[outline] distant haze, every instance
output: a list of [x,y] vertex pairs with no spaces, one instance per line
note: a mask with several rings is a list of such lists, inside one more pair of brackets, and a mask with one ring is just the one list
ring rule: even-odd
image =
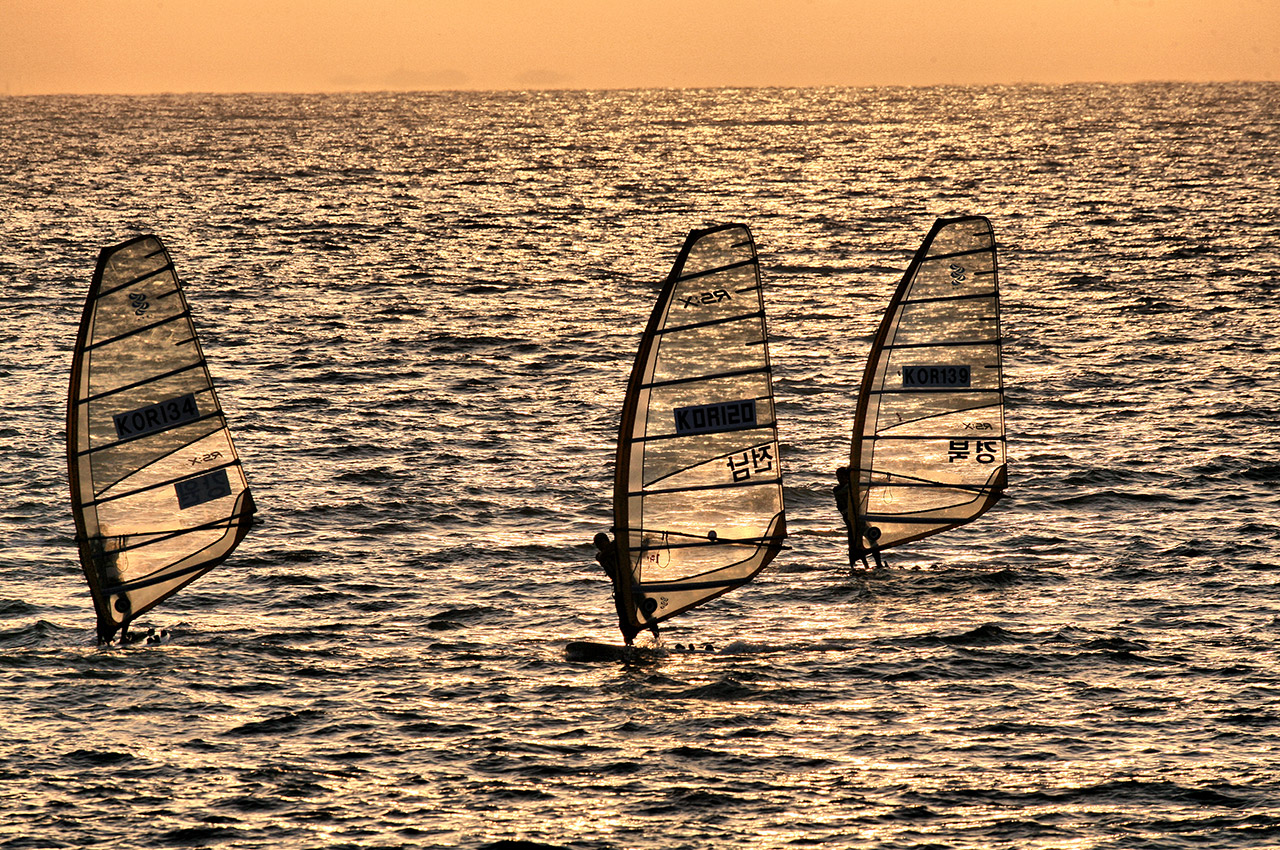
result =
[[238,0],[0,0],[0,94],[479,89],[971,84],[1088,82],[1280,80],[1280,2],[1273,0],[718,0]]

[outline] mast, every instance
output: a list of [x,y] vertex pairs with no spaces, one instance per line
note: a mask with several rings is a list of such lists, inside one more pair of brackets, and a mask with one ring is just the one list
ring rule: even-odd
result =
[[989,510],[1002,497],[1007,481],[1006,444],[996,248],[991,222],[981,216],[938,219],[910,264],[887,309],[873,342],[859,393],[850,457],[850,486],[844,490],[842,510],[850,527],[849,555],[854,568],[882,550],[963,525]]
[[140,615],[226,559],[248,532],[255,506],[220,407],[170,255],[156,236],[142,236],[101,251],[82,316],[73,357],[68,406],[67,447],[72,508],[81,563],[93,597],[99,642],[107,642]]
[[614,523],[616,556],[615,600],[625,641],[629,644],[639,632],[747,583],[776,556],[786,535],[778,444],[762,289],[755,246],[747,226],[732,224],[691,231],[663,287],[642,338],[625,396],[615,468]]

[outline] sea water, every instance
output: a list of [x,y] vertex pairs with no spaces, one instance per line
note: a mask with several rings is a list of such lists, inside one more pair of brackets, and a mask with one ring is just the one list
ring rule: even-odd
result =
[[[1280,85],[1041,87],[0,98],[0,729],[0,847],[471,848],[1254,848],[1280,845],[1280,464],[1275,417],[1280,405]],[[619,641],[612,601],[589,541],[611,523],[612,462],[624,385],[658,285],[691,227],[746,222],[759,244],[776,384],[790,546],[755,582],[667,624],[664,652],[635,663],[569,663],[568,640]],[[97,648],[68,505],[64,435],[70,349],[98,249],[152,231],[171,249],[259,507],[261,523],[228,562],[140,620],[168,634],[162,644]],[[936,216],[985,214],[999,242],[1010,461],[1008,498],[970,526],[889,552],[884,570],[851,577],[831,487],[848,454],[854,402],[871,336],[900,275]]]

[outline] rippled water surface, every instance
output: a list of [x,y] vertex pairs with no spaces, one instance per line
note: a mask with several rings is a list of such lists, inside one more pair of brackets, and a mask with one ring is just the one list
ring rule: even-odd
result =
[[[466,847],[1249,848],[1280,846],[1280,492],[1275,420],[1280,353],[1280,85],[0,99],[0,487],[0,847]],[[613,449],[625,380],[657,288],[689,228],[731,220],[750,224],[761,254],[776,376],[791,545],[755,583],[669,623],[662,651],[636,664],[566,662],[566,641],[620,637],[589,539],[610,524]],[[175,257],[263,522],[228,563],[142,619],[171,635],[162,645],[99,648],[74,546],[63,439],[70,349],[98,249],[145,231],[159,234]],[[971,526],[890,552],[885,570],[850,578],[830,486],[847,453],[856,390],[872,332],[905,265],[937,215],[986,214],[1000,241],[1011,460],[1009,498]]]

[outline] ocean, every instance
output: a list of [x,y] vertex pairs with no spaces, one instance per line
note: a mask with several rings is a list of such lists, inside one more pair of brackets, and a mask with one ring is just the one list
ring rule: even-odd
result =
[[[1280,407],[1280,84],[1016,86],[1012,87],[0,98],[0,660],[0,848],[398,848],[1204,848],[1280,848],[1280,464],[1275,417]],[[689,229],[728,221],[749,224],[759,248],[774,367],[790,546],[751,584],[667,623],[663,650],[633,663],[570,663],[568,640],[620,641],[612,603],[590,539],[610,525],[613,456],[625,383],[655,295]],[[259,525],[229,561],[139,621],[169,634],[162,644],[100,648],[74,542],[65,457],[65,405],[75,329],[100,247],[155,232],[173,255],[259,508]],[[884,569],[852,576],[831,488],[848,455],[856,394],[873,331],[909,260],[937,216],[986,215],[999,242],[1010,467],[1007,499],[971,525],[887,552]]]

